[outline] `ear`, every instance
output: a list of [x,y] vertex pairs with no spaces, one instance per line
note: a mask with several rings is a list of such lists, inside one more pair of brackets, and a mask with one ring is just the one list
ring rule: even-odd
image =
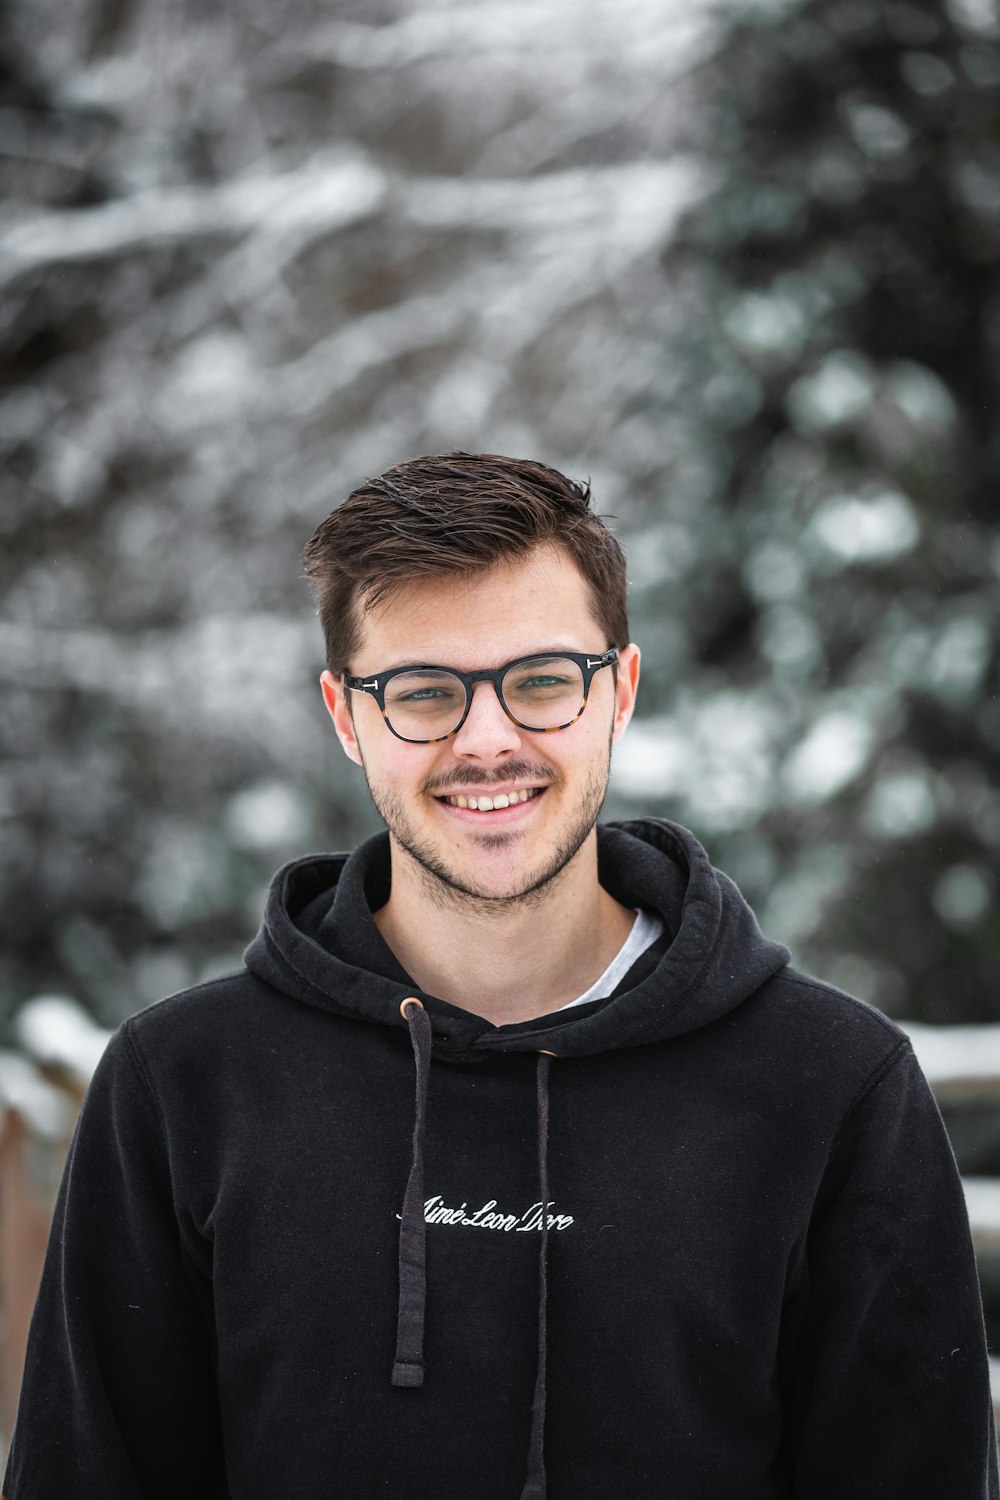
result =
[[359,766],[363,764],[362,757],[356,735],[353,718],[349,706],[348,689],[344,686],[343,677],[335,675],[326,670],[321,675],[320,681],[322,693],[326,707],[332,719],[337,736],[346,755]]
[[612,741],[617,741],[623,734],[631,718],[634,709],[640,674],[640,649],[632,642],[620,653],[617,665],[616,703],[612,737]]

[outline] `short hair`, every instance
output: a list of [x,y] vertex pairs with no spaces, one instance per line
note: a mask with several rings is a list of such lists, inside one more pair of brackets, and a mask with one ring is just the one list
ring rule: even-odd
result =
[[589,588],[591,612],[610,644],[623,649],[629,642],[626,561],[622,548],[603,520],[591,509],[589,484],[574,482],[540,462],[491,454],[458,452],[412,458],[361,484],[321,523],[306,546],[303,557],[305,572],[317,600],[329,671],[344,672],[361,639],[362,614],[386,602],[408,584],[428,578],[473,575],[549,542],[562,548],[576,564]]

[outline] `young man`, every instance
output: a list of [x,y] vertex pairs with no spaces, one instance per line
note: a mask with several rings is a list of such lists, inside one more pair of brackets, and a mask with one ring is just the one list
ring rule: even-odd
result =
[[404,463],[359,488],[318,529],[306,553],[327,641],[323,696],[345,753],[362,768],[387,830],[348,856],[302,858],[278,872],[245,970],[164,1001],[126,1021],[112,1041],[88,1092],[67,1167],[36,1313],[6,1485],[7,1500],[399,1500],[618,1500],[997,1500],[997,1473],[981,1306],[960,1183],[940,1119],[903,1033],[877,1011],[796,971],[688,831],[657,819],[596,828],[613,747],[633,713],[640,661],[626,624],[624,556],[579,487],[538,463],[456,453]]

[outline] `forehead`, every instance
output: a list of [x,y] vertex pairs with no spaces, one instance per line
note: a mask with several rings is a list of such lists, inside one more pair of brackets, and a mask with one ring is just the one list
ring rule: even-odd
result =
[[518,655],[556,647],[585,651],[604,644],[595,620],[590,587],[572,559],[561,547],[545,545],[482,573],[425,580],[406,585],[381,606],[363,615],[357,670],[374,671],[417,662],[437,662],[467,670],[497,665]]

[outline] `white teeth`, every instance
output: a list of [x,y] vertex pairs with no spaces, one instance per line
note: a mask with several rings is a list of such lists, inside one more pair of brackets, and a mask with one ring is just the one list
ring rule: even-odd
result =
[[541,790],[537,788],[518,790],[508,794],[498,794],[494,797],[484,796],[467,797],[461,794],[455,794],[444,799],[451,805],[483,812],[501,809],[531,800]]

